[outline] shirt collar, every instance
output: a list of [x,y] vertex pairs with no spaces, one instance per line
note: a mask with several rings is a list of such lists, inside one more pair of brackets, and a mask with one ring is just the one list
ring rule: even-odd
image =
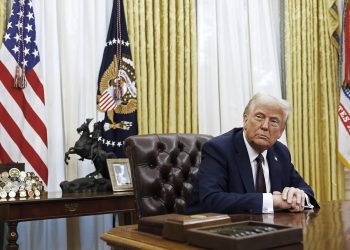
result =
[[[255,149],[253,149],[249,143],[246,138],[245,131],[243,131],[243,135],[245,146],[246,146],[249,157],[251,164],[253,161],[254,163],[256,159],[259,154]],[[264,158],[264,162],[266,162],[266,160],[267,150],[266,150],[261,153],[262,154]]]

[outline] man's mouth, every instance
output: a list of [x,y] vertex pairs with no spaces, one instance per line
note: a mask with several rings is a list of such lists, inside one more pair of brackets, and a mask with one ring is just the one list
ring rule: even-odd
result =
[[268,136],[262,135],[261,134],[256,136],[260,139],[268,140],[269,139]]

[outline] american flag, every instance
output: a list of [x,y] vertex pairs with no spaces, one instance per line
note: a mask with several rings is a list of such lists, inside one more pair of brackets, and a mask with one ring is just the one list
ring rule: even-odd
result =
[[[41,80],[41,71],[39,54],[36,42],[36,35],[33,5],[31,0],[14,0],[6,31],[0,51],[0,159],[3,163],[10,162],[24,162],[26,171],[33,171],[47,184],[48,179],[47,156],[47,140],[46,117],[44,90],[44,86]],[[19,77],[21,85],[16,84]]]

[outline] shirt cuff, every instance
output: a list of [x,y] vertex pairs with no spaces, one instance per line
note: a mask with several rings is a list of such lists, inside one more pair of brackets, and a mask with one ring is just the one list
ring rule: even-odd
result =
[[272,213],[274,212],[273,205],[273,197],[271,193],[263,193],[263,200],[262,213]]
[[304,208],[306,208],[311,209],[315,207],[310,203],[310,201],[308,195],[305,193],[305,203]]

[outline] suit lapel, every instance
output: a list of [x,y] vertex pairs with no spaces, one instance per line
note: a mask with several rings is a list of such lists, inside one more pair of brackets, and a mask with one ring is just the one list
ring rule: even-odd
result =
[[243,129],[233,134],[235,143],[235,151],[236,157],[235,157],[240,174],[241,179],[245,188],[248,193],[253,192],[255,192],[254,182],[250,162],[249,156],[244,142],[243,135]]
[[271,192],[276,191],[281,191],[282,193],[282,185],[281,181],[282,171],[282,167],[277,154],[276,155],[273,149],[269,149],[267,153],[267,159],[269,167],[269,172],[271,187]]

